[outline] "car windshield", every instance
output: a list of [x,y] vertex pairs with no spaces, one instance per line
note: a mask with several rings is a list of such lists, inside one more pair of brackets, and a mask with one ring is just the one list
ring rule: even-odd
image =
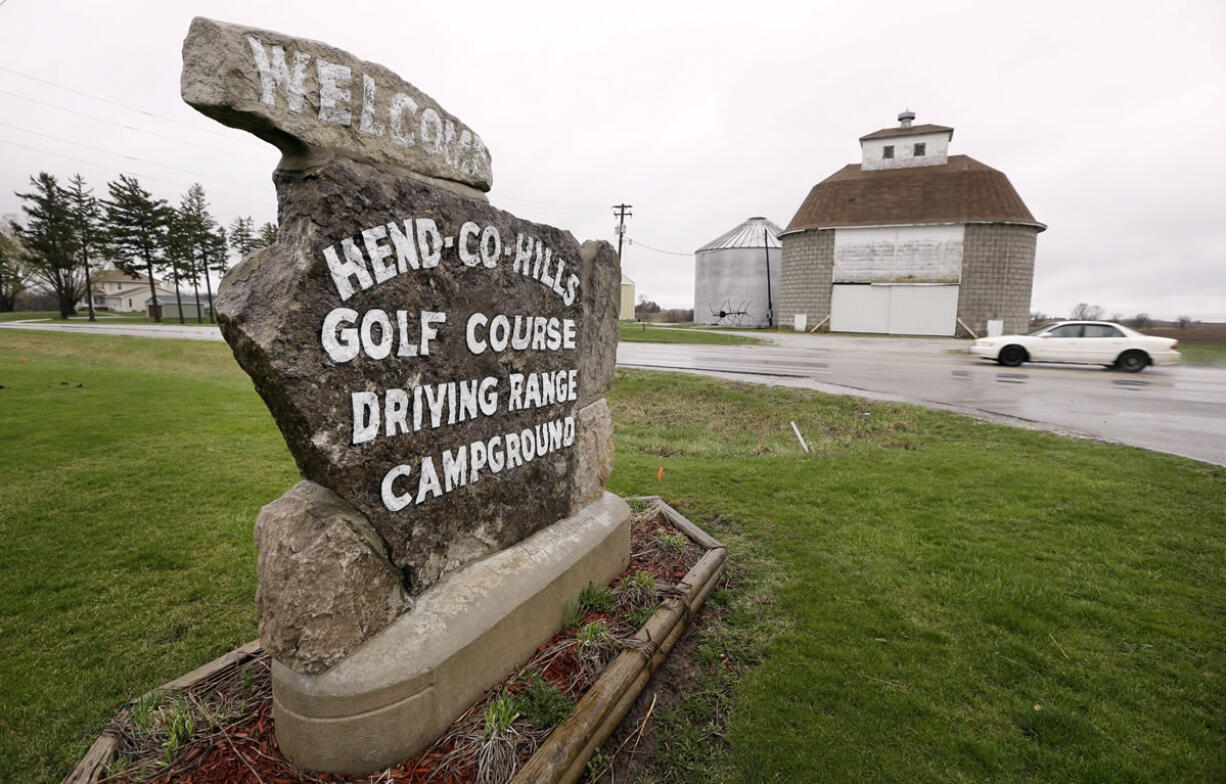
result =
[[1045,325],[1025,334],[1028,336],[1036,336],[1040,334],[1045,332],[1054,325],[1048,324],[1050,325]]

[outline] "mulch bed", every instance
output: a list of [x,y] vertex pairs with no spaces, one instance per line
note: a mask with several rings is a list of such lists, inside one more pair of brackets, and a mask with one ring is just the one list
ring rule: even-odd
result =
[[[482,739],[486,708],[497,696],[525,689],[532,675],[539,676],[575,702],[598,677],[589,658],[580,661],[576,633],[585,625],[602,620],[619,640],[628,639],[638,628],[614,612],[592,611],[541,646],[529,662],[487,693],[451,726],[450,730],[431,747],[400,764],[378,774],[358,777],[296,770],[281,756],[274,733],[269,659],[266,654],[178,693],[154,695],[125,706],[107,729],[119,738],[114,760],[100,781],[115,784],[233,784],[240,782],[284,784],[415,782],[445,784],[502,780],[487,769]],[[654,576],[659,596],[667,593],[701,557],[703,550],[687,538],[683,547],[676,546],[678,532],[653,508],[631,520],[631,565],[610,584],[615,588],[640,571]],[[551,732],[517,719],[512,728],[505,753],[514,755],[513,771],[523,764]],[[150,713],[157,714],[157,721],[148,721]]]

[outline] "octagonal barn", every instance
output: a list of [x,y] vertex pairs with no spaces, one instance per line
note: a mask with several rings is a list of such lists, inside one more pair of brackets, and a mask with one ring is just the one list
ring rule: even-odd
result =
[[749,327],[768,327],[778,324],[780,285],[780,227],[764,217],[752,217],[695,251],[695,278],[694,323]]
[[1047,227],[1035,219],[1003,173],[964,155],[948,155],[953,128],[936,125],[913,125],[914,113],[902,113],[899,126],[861,136],[862,162],[848,165],[814,186],[781,236],[782,252],[780,306],[781,324],[806,323],[811,328],[826,325],[832,331],[936,335],[985,335],[988,331],[1021,332],[1028,327],[1037,234]]

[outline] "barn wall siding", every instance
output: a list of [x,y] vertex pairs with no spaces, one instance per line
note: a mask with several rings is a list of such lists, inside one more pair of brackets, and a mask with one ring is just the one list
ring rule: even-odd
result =
[[840,228],[835,230],[833,282],[958,282],[961,263],[964,228],[962,224],[857,228]]
[[1029,226],[1004,224],[968,224],[965,232],[958,312],[963,322],[981,336],[986,334],[986,322],[990,319],[1003,319],[1005,334],[1023,333],[1028,330],[1038,228]]
[[810,328],[815,327],[830,314],[831,291],[834,260],[834,230],[809,230],[781,237],[782,248],[780,310],[780,324],[787,327],[793,324],[795,314],[806,314]]

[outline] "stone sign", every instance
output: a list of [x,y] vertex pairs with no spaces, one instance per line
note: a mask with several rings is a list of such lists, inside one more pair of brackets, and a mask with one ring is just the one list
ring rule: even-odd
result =
[[279,662],[302,674],[323,673],[405,612],[441,577],[517,543],[600,499],[612,467],[612,423],[604,396],[613,376],[620,274],[617,255],[606,242],[578,243],[568,232],[517,218],[488,204],[482,192],[491,186],[490,156],[479,136],[426,95],[387,70],[320,43],[198,18],[183,45],[182,97],[204,114],[275,143],[284,153],[274,177],[279,205],[277,242],[247,258],[224,278],[216,307],[224,337],[270,409],[305,480],[262,511],[257,527],[261,640]]
[[199,111],[227,125],[249,131],[274,144],[290,157],[316,157],[334,152],[355,159],[407,168],[421,174],[489,191],[492,183],[491,158],[481,138],[427,95],[378,64],[363,61],[326,44],[197,17],[193,22],[183,47],[182,98]]

